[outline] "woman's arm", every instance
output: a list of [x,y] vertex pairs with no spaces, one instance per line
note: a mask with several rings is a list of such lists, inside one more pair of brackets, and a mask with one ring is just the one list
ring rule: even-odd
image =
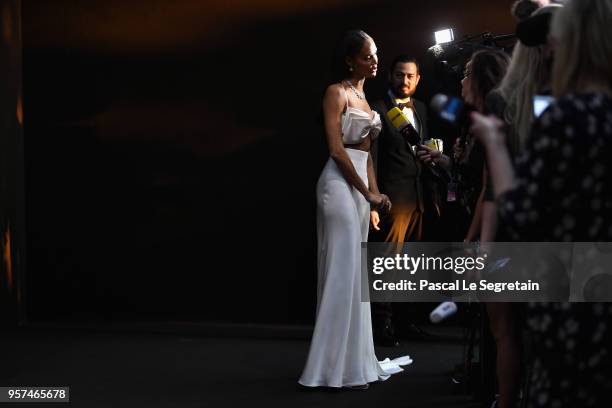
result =
[[483,206],[486,184],[486,172],[483,167],[483,186],[479,195],[476,205],[473,217],[469,227],[467,235],[465,239],[466,242],[473,242],[479,235],[481,228],[482,220]]
[[[367,172],[368,182],[370,191],[376,194],[380,194],[377,184],[372,155],[368,153]],[[370,213],[370,221],[373,228],[378,231],[380,230],[379,224],[380,222],[380,215],[376,209],[372,209]],[[389,202],[388,208],[390,209],[391,203]]]
[[376,194],[380,194],[377,184],[377,182],[374,168],[373,161],[371,154],[368,154],[367,169],[367,173],[369,188],[370,191]]
[[[497,205],[495,201],[490,201],[490,197],[484,198],[482,209],[482,219],[480,237],[481,242],[491,242],[495,241],[497,230],[498,217],[497,212]],[[488,162],[484,169],[485,173],[487,174],[485,178],[485,190],[486,192],[489,187],[488,182]],[[485,197],[488,194],[485,192]]]
[[477,113],[473,113],[473,122],[472,131],[477,134],[485,148],[488,160],[487,161],[492,180],[494,195],[496,199],[514,187],[515,183],[514,169],[505,142],[505,138],[502,131],[504,123],[496,117],[490,116],[487,117]]
[[482,214],[481,237],[481,242],[491,242],[495,241],[497,230],[498,217],[497,214],[498,209],[496,203],[491,201],[483,201]]
[[330,156],[334,161],[349,184],[353,186],[370,201],[371,195],[366,185],[356,171],[345,149],[342,141],[341,118],[342,112],[344,108],[346,99],[343,93],[344,91],[340,85],[336,84],[329,86],[326,91],[323,102],[323,107],[325,130]]
[[[560,196],[568,200],[577,200],[580,193],[572,189],[561,191],[550,190],[551,183],[556,182],[561,185],[573,174],[564,170],[559,164],[569,159],[562,154],[566,145],[572,146],[572,141],[568,140],[565,130],[568,120],[572,119],[574,112],[567,113],[565,117],[558,112],[547,111],[535,122],[524,152],[517,160],[517,177],[514,171],[505,144],[499,121],[494,118],[475,115],[473,129],[485,146],[491,169],[492,178],[500,222],[512,239],[545,240],[549,239],[553,228],[545,226],[558,224],[561,218],[558,212]],[[563,239],[563,229],[554,238]],[[566,167],[571,169],[572,165],[566,164]]]

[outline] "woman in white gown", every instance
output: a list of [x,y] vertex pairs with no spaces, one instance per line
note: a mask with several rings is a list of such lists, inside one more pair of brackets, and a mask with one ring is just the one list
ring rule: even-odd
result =
[[367,242],[370,218],[374,227],[378,225],[377,212],[370,213],[370,205],[378,209],[390,209],[391,203],[386,195],[378,192],[370,150],[371,142],[381,131],[381,122],[378,113],[370,109],[363,92],[364,79],[375,77],[377,69],[376,47],[372,38],[362,31],[355,30],[346,33],[337,50],[334,62],[337,82],[327,88],[323,102],[325,129],[330,155],[317,184],[318,279],[317,315],[314,332],[306,365],[299,383],[311,387],[321,386],[334,387],[367,388],[370,382],[387,379],[389,375],[402,371],[401,365],[412,363],[408,356],[391,361],[378,362],[374,350],[369,303],[361,302],[361,242]]

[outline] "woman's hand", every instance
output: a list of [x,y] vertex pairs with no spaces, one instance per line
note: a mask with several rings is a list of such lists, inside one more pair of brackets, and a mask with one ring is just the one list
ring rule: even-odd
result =
[[504,122],[492,115],[486,116],[474,111],[471,115],[472,125],[469,132],[474,135],[485,147],[494,144],[504,144],[504,136],[501,128],[504,126]]
[[378,211],[374,210],[371,210],[370,213],[370,220],[372,228],[378,231],[380,231],[379,222],[380,224],[380,217]]
[[440,151],[421,144],[417,146],[417,150],[416,152],[417,158],[426,164],[430,165],[433,161],[435,163],[437,159],[438,159],[443,155]]
[[391,202],[388,197],[384,194],[370,192],[366,198],[373,208],[377,210],[381,209],[388,211],[391,209]]

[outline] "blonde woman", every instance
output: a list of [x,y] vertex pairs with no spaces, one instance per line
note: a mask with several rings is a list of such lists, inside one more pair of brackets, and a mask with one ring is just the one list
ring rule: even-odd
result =
[[[552,67],[552,50],[543,37],[541,43],[529,47],[519,42],[515,45],[510,65],[499,87],[488,95],[485,103],[488,113],[492,113],[505,121],[506,144],[512,157],[516,157],[522,151],[534,120],[534,106],[533,99],[536,94],[550,94],[551,90],[550,72]],[[496,346],[496,366],[499,388],[497,403],[497,408],[514,407],[519,396],[521,351],[519,323],[520,305],[509,303],[487,303],[486,308],[489,324]],[[487,171],[486,185],[483,197],[480,237],[482,243],[509,240],[502,230],[498,232],[497,204],[495,203],[490,175]],[[548,32],[549,17],[562,6],[551,5],[537,9],[520,24],[538,24],[540,32]]]
[[[533,99],[536,94],[550,94],[551,90],[550,74],[552,66],[552,46],[545,44],[529,47],[518,41],[514,48],[509,68],[499,87],[496,92],[502,97],[505,104],[501,118],[513,127],[514,135],[509,135],[511,148],[516,152],[522,150],[534,120],[534,113]],[[533,12],[532,17],[547,14],[553,14],[563,6],[555,4],[539,8]]]
[[[535,122],[525,144],[525,152],[519,157],[515,174],[504,140],[501,121],[474,113],[472,130],[485,145],[501,222],[513,240],[531,242],[543,241],[592,242],[612,240],[612,186],[609,182],[612,171],[610,160],[612,153],[612,38],[609,34],[612,23],[612,0],[570,0],[554,15],[549,41],[555,52],[552,76],[552,91],[556,101]],[[528,407],[593,407],[608,406],[612,388],[612,308],[603,303],[553,303],[529,305],[528,324],[534,337],[532,376],[529,381]]]

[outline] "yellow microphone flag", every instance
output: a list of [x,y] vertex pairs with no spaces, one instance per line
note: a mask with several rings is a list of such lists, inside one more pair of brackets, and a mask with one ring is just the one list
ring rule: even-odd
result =
[[406,126],[409,122],[406,116],[398,107],[394,107],[387,112],[387,117],[391,122],[395,128],[399,130]]

